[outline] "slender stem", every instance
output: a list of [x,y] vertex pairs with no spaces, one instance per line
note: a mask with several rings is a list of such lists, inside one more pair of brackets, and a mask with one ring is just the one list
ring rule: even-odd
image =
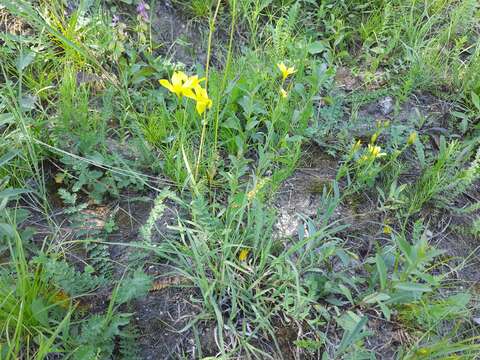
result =
[[[215,25],[217,17],[221,3],[221,0],[218,0],[214,14],[210,21],[210,25],[208,41],[207,56],[206,62],[205,79],[206,77],[205,84],[205,88],[208,93],[209,66],[211,55],[212,42],[213,34],[215,30]],[[199,170],[200,163],[202,156],[203,148],[205,140],[206,130],[207,124],[206,113],[204,113],[199,151],[195,169],[195,180],[197,179]]]
[[215,31],[215,26],[216,20],[219,10],[221,4],[221,0],[218,0],[217,3],[213,18],[210,19],[209,33],[207,51],[206,67],[205,76],[206,78],[205,83],[205,87],[208,92],[208,90],[209,65],[211,56],[211,52],[213,35]]
[[214,137],[214,155],[217,151],[218,139],[219,118],[220,108],[220,97],[225,89],[231,61],[232,55],[233,41],[236,19],[236,0],[233,0],[232,3],[233,10],[232,11],[232,18],[231,25],[229,42],[226,63],[224,71],[224,75],[220,89],[217,99],[218,99],[216,106],[215,124]]
[[195,179],[197,179],[199,170],[200,162],[200,161],[202,157],[202,153],[205,139],[206,129],[207,120],[206,119],[206,115],[204,115],[202,130],[201,137],[200,141],[199,152],[196,165],[195,172]]

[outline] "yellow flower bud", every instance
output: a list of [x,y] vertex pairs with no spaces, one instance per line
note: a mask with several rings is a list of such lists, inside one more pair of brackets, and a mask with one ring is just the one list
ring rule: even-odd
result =
[[383,233],[387,235],[390,235],[392,232],[392,228],[388,225],[384,225],[383,229]]
[[361,140],[356,141],[352,148],[352,152],[355,153],[360,150],[362,145]]
[[409,145],[413,145],[416,141],[418,137],[417,132],[413,131],[414,132],[411,132],[408,138],[407,143]]

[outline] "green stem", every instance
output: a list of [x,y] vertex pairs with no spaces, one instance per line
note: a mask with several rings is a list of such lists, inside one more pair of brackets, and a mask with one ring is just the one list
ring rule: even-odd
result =
[[[206,77],[205,84],[205,88],[208,93],[209,66],[211,55],[211,51],[213,34],[215,30],[215,26],[216,20],[219,10],[221,4],[221,0],[218,0],[215,11],[213,17],[210,21],[210,25],[208,41],[207,54],[206,64],[205,79]],[[196,164],[194,177],[196,181],[197,180],[200,163],[202,156],[203,148],[205,140],[206,129],[207,125],[206,113],[204,113],[204,120],[202,126],[202,130],[200,143],[199,152]]]
[[215,119],[214,142],[214,154],[217,154],[218,138],[219,119],[220,107],[220,99],[221,95],[225,89],[231,61],[233,44],[233,40],[236,21],[236,0],[233,0],[232,3],[233,10],[232,11],[232,18],[231,25],[229,42],[227,54],[227,58],[224,72],[224,76],[222,82],[217,98],[216,111]]

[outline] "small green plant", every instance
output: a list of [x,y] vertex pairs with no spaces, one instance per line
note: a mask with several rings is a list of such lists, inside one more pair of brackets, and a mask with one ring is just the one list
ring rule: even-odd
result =
[[0,306],[0,353],[3,359],[16,359],[21,354],[33,356],[37,359],[44,359],[54,345],[63,350],[65,345],[60,343],[60,332],[67,330],[70,317],[73,312],[72,303],[67,299],[63,299],[59,290],[54,288],[52,283],[45,278],[42,267],[28,262],[20,235],[14,230],[8,240],[10,254],[13,264],[8,268],[4,266],[0,269],[0,295],[2,299]]
[[[232,196],[229,206],[220,218],[213,215],[202,198],[196,198],[189,204],[192,214],[192,222],[181,222],[177,228],[179,239],[167,239],[154,251],[161,257],[168,260],[179,274],[185,277],[200,290],[205,315],[228,327],[233,336],[240,339],[244,331],[237,324],[240,319],[251,324],[253,333],[274,335],[273,321],[275,316],[287,316],[298,320],[315,319],[310,317],[307,305],[311,304],[322,292],[311,287],[308,291],[302,286],[304,276],[311,277],[320,264],[325,264],[341,250],[333,239],[336,227],[326,226],[308,236],[301,237],[293,247],[285,247],[273,237],[271,232],[273,219],[260,205],[255,199],[258,195],[251,192]],[[322,258],[314,257],[310,249],[314,248],[314,244],[319,244],[323,254]],[[226,345],[224,332],[220,329],[217,334],[221,344]],[[244,349],[253,354],[260,354],[252,344]],[[328,292],[342,291],[330,286]],[[295,257],[295,261],[288,260]]]
[[476,180],[479,176],[479,152],[477,151],[475,159],[467,169],[462,169],[467,161],[468,157],[471,153],[471,148],[467,147],[463,149],[459,142],[453,141],[448,144],[443,136],[440,142],[440,151],[432,166],[425,167],[420,179],[409,190],[410,205],[408,209],[408,214],[412,215],[420,211],[425,203],[433,199],[437,200],[444,204],[448,204]]
[[[403,147],[394,149],[387,157],[387,153],[383,152],[380,146],[376,144],[377,139],[384,129],[382,125],[372,136],[369,143],[365,149],[362,145],[361,140],[357,140],[351,147],[337,173],[337,181],[341,180],[345,178],[347,181],[347,191],[354,193],[366,189],[374,187],[377,179],[394,164],[406,149],[416,141],[417,136],[416,132],[412,132]],[[381,159],[385,157],[386,161],[382,163]]]

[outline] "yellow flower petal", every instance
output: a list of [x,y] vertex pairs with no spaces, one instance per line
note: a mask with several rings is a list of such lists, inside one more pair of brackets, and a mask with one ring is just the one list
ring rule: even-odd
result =
[[196,108],[196,109],[200,116],[201,115],[204,113],[207,107],[207,103],[199,101],[197,101]]
[[212,106],[212,101],[208,96],[208,94],[206,90],[199,85],[196,85],[194,89],[195,95],[195,99],[197,102],[196,108],[198,113],[202,115],[208,107],[209,110]]
[[168,89],[169,91],[174,92],[174,90],[173,86],[168,80],[164,79],[160,80],[159,79],[159,83],[164,87]]
[[198,86],[199,86],[200,82],[204,81],[206,79],[204,78],[199,79],[197,75],[195,75],[188,78],[183,85],[186,88],[194,89],[195,88]]
[[172,84],[177,85],[175,84],[179,84],[181,85],[188,80],[188,76],[184,73],[180,71],[177,71],[176,73],[175,71],[172,77]]
[[238,256],[239,260],[243,262],[244,260],[245,262],[249,254],[249,250],[247,249],[242,249],[239,254]]
[[182,95],[183,95],[188,98],[195,100],[196,100],[196,96],[193,91],[192,89],[183,87],[182,90]]
[[375,146],[370,144],[368,146],[368,152],[370,153],[371,157],[375,159],[375,158],[379,157],[386,156],[386,153],[381,152],[381,148],[379,146]]
[[289,76],[295,73],[296,71],[294,67],[287,67],[283,62],[278,64],[277,65],[282,74],[282,79],[284,80]]
[[288,96],[288,94],[286,90],[284,90],[281,86],[280,91],[280,93],[282,97],[282,98],[286,99]]

